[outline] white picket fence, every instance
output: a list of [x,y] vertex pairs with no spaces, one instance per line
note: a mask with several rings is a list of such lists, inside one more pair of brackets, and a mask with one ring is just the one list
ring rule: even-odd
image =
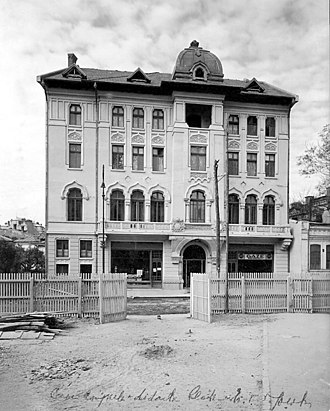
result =
[[85,317],[91,316],[100,317],[100,323],[121,320],[126,318],[127,310],[127,281],[126,274],[120,273],[111,273],[103,275],[95,275],[91,274],[79,276],[58,276],[46,278],[45,274],[15,273],[0,273],[0,316],[3,314],[23,313],[36,311],[41,312],[53,312],[59,315]]
[[[330,312],[330,278],[293,278],[288,275],[272,273],[229,273],[228,278],[228,313],[253,313],[258,314],[262,313],[303,312]],[[226,282],[224,279],[212,278],[205,274],[193,274],[191,278],[191,313],[192,317],[206,321],[210,321],[212,315],[225,312],[226,308]]]

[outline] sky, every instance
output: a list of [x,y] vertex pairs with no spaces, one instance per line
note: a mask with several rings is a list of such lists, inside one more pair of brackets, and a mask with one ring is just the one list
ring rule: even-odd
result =
[[44,223],[45,190],[45,99],[43,91],[35,76],[67,67],[67,53],[76,53],[80,67],[134,71],[139,66],[145,73],[157,71],[172,73],[178,53],[196,39],[202,47],[214,53],[222,62],[225,78],[233,79],[256,78],[269,83],[299,96],[299,103],[294,106],[291,115],[291,145],[290,200],[296,200],[313,193],[318,178],[307,178],[300,175],[296,164],[298,155],[302,154],[307,147],[319,140],[318,134],[329,121],[329,45],[328,0],[69,0],[0,0],[0,73],[2,78],[0,108],[0,116],[2,128],[0,136],[0,225],[17,216]]

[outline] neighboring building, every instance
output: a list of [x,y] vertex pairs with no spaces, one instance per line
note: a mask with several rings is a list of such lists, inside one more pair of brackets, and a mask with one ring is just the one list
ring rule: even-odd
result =
[[290,205],[289,214],[289,218],[293,220],[302,221],[319,222],[323,222],[323,216],[325,212],[330,209],[330,187],[328,187],[324,196],[317,197],[311,196],[305,197],[305,202],[295,202]]
[[25,250],[31,248],[38,248],[40,251],[45,252],[45,230],[43,226],[39,223],[28,219],[22,218],[10,219],[4,226],[1,226],[0,233],[1,235],[11,241],[20,246]]
[[68,67],[37,77],[44,90],[47,104],[46,129],[46,237],[48,273],[102,272],[102,166],[105,165],[105,271],[127,272],[131,282],[148,286],[177,289],[189,286],[190,272],[207,272],[216,275],[214,161],[219,160],[219,182],[221,229],[221,274],[226,270],[225,228],[226,214],[226,153],[228,145],[229,193],[229,271],[250,271],[289,272],[288,250],[292,237],[288,223],[289,121],[291,108],[297,101],[297,96],[255,79],[242,81],[225,79],[220,59],[194,42],[179,53],[172,73],[144,73],[139,67],[133,72],[79,68],[75,54],[68,54]]

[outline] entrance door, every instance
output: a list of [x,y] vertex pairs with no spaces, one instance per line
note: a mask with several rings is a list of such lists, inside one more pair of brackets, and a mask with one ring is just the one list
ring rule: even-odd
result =
[[206,257],[203,248],[197,245],[191,245],[184,250],[183,257],[183,288],[190,288],[190,273],[205,273],[205,267]]

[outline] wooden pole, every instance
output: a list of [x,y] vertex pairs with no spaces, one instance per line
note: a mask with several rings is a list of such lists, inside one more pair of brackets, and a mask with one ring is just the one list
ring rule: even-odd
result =
[[228,278],[228,272],[229,266],[228,262],[229,246],[229,178],[228,155],[228,132],[226,128],[225,137],[225,193],[224,197],[225,205],[225,226],[226,230],[225,249],[225,279],[225,312],[228,313],[229,309],[229,301]]
[[219,200],[218,179],[218,166],[219,160],[215,160],[214,163],[214,172],[215,194],[215,203],[216,225],[216,266],[217,278],[220,278],[220,217]]

